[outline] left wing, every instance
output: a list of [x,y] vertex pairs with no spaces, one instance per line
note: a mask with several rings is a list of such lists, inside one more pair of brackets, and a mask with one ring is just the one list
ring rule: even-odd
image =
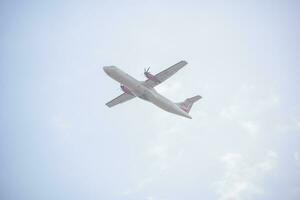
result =
[[118,104],[123,103],[134,98],[136,96],[134,96],[130,94],[124,93],[114,99],[107,103],[106,104],[108,107],[112,107]]
[[181,61],[176,64],[159,73],[154,76],[155,77],[154,81],[153,79],[149,79],[144,82],[144,85],[148,87],[154,87],[166,80],[173,75],[179,70],[187,64],[187,62],[185,61]]

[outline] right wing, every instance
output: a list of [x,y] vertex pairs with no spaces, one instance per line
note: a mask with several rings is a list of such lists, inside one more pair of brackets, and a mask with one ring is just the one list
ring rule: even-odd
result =
[[149,87],[154,87],[163,82],[169,78],[173,75],[179,70],[187,64],[187,62],[185,61],[181,61],[168,68],[159,73],[154,76],[157,81],[152,81],[154,80],[149,79],[144,82],[144,86],[145,85]]
[[134,98],[136,96],[134,96],[130,94],[124,93],[114,99],[107,103],[106,104],[108,107],[112,107],[118,104],[123,103]]

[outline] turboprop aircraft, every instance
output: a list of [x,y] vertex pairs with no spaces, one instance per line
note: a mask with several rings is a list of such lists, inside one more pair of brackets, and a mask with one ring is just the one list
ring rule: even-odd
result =
[[153,76],[149,71],[150,68],[144,70],[144,74],[148,80],[144,81],[139,81],[129,75],[118,68],[114,66],[107,66],[103,67],[103,69],[107,75],[121,84],[121,88],[124,93],[107,103],[105,104],[109,107],[112,107],[118,104],[123,103],[136,97],[138,97],[142,99],[150,102],[162,109],[168,112],[172,113],[188,118],[192,118],[189,113],[193,104],[197,101],[202,98],[199,94],[195,96],[187,99],[183,102],[175,103],[158,93],[154,88],[156,86],[163,82],[173,75],[179,70],[184,67],[188,63],[185,61],[181,61],[176,64]]

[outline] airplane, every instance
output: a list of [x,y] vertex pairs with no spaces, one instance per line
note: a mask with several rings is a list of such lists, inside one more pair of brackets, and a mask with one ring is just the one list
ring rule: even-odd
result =
[[187,61],[181,61],[155,75],[151,74],[149,71],[150,68],[144,70],[144,74],[148,80],[144,81],[139,81],[134,78],[115,66],[107,66],[103,67],[103,69],[107,75],[121,84],[121,88],[124,93],[112,100],[105,104],[109,107],[112,107],[118,104],[123,103],[136,97],[138,97],[142,99],[152,103],[162,109],[168,112],[188,118],[192,119],[189,113],[192,107],[195,102],[202,98],[200,95],[197,95],[187,99],[183,102],[175,103],[158,93],[154,88],[156,86],[163,82],[169,78],[186,65],[187,65]]

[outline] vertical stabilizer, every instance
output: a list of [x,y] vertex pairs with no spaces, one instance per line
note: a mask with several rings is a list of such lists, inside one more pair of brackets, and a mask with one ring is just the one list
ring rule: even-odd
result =
[[183,102],[177,103],[178,106],[187,113],[189,113],[191,109],[191,108],[195,102],[202,98],[200,95],[196,95],[196,96],[189,98],[188,98]]

